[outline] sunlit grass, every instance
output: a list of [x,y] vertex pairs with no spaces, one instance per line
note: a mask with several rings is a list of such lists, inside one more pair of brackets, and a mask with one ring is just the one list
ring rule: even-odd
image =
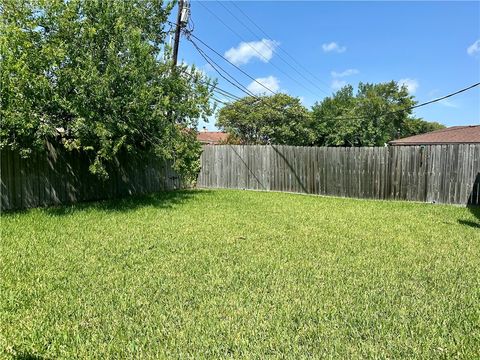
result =
[[244,191],[184,191],[126,200],[87,204],[64,208],[40,209],[2,215],[0,261],[0,356],[60,358],[266,358],[476,358],[480,357],[480,215],[476,209],[398,202],[384,202]]

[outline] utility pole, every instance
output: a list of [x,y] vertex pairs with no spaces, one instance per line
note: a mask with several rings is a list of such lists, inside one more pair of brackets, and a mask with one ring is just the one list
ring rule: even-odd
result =
[[188,23],[190,12],[190,4],[188,0],[178,0],[178,11],[176,25],[175,36],[173,50],[173,68],[175,68],[177,64],[179,45],[180,37],[182,28]]
[[[180,37],[182,28],[188,23],[190,12],[190,0],[178,0],[178,11],[176,25],[174,43],[173,48],[172,69],[172,73],[175,73],[176,68],[177,64],[179,45]],[[176,123],[174,118],[176,117],[173,112],[169,110],[167,116],[172,118],[172,123]]]

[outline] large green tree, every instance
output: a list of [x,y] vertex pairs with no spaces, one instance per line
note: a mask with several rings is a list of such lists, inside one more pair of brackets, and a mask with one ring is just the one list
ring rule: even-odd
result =
[[333,146],[367,146],[382,145],[395,137],[402,124],[410,115],[409,111],[395,111],[412,106],[416,103],[405,87],[401,87],[395,82],[380,84],[359,84],[357,93],[355,94],[351,85],[345,86],[330,97],[325,98],[322,102],[315,104],[312,109],[315,120],[316,143],[320,145]]
[[174,3],[164,3],[160,0],[131,0],[127,1],[105,0],[17,0],[2,0],[0,7],[1,110],[0,146],[18,150],[26,157],[34,150],[43,148],[46,140],[59,142],[67,149],[78,149],[92,154],[91,171],[102,176],[108,176],[105,165],[120,151],[143,154],[149,152],[174,161],[174,166],[187,174],[197,168],[200,147],[189,129],[195,129],[199,118],[211,115],[209,100],[211,89],[198,71],[181,66],[174,72],[169,61],[170,53],[165,41],[169,28],[166,20]]
[[382,146],[389,141],[400,137],[428,131],[433,128],[437,128],[441,124],[431,124],[420,119],[413,118],[411,107],[417,103],[413,96],[409,94],[407,88],[391,80],[391,82],[375,84],[360,83],[355,94],[352,86],[348,85],[339,90],[331,96],[314,105],[312,109],[314,120],[315,144],[323,146]]
[[310,145],[313,140],[313,133],[311,129],[311,123],[312,119],[309,112],[301,103],[299,99],[288,95],[280,93],[272,96],[258,96],[256,97],[248,96],[227,105],[219,110],[216,124],[221,129],[229,133],[235,139],[244,144],[276,144],[299,145]]
[[401,138],[421,134],[437,130],[444,129],[445,127],[444,125],[437,122],[431,122],[416,118],[408,118],[404,123],[400,131],[399,138]]

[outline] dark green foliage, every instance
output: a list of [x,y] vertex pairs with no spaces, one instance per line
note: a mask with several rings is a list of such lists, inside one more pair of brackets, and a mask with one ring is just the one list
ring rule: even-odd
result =
[[248,96],[225,106],[218,113],[217,125],[223,130],[229,133],[240,142],[246,144],[276,144],[301,145],[311,145],[313,138],[313,134],[311,130],[311,116],[307,109],[301,104],[299,99],[285,94],[278,94],[271,96],[264,96],[254,97]]
[[316,144],[327,146],[382,146],[389,141],[398,137],[405,122],[411,115],[412,110],[398,111],[415,105],[416,101],[408,92],[406,87],[400,87],[396,82],[392,81],[387,83],[374,84],[360,83],[356,95],[351,85],[346,86],[335,93],[332,97],[328,97],[313,106],[313,114],[315,121]]
[[429,122],[421,119],[413,118],[408,118],[404,123],[400,133],[400,138],[421,134],[437,130],[444,129],[445,126],[437,122]]
[[285,94],[278,94],[273,96],[245,97],[226,106],[219,111],[216,125],[230,134],[235,143],[252,144],[269,144],[335,146],[382,146],[392,140],[402,137],[433,131],[444,127],[440,124],[426,121],[413,117],[410,108],[417,103],[405,88],[394,81],[376,84],[360,83],[356,94],[350,84],[313,106],[311,112],[301,105],[299,99]]
[[188,136],[188,129],[196,128],[198,119],[212,114],[209,104],[210,88],[205,85],[197,71],[183,67],[172,73],[168,47],[164,44],[167,35],[166,22],[173,4],[155,0],[116,1],[112,0],[32,1],[7,0],[1,4],[1,109],[0,146],[18,150],[26,157],[35,148],[42,148],[47,140],[60,142],[68,149],[77,149],[94,154],[90,170],[98,175],[107,176],[105,165],[122,149],[132,153],[153,152],[164,158],[175,160],[175,167],[191,174],[197,165],[199,149],[193,136]]

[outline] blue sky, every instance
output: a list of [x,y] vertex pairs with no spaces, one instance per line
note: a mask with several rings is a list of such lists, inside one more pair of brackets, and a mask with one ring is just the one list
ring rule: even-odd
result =
[[[349,83],[353,85],[364,82],[404,81],[419,102],[428,101],[480,81],[480,2],[388,2],[259,1],[218,2],[214,1],[192,1],[191,12],[194,28],[194,34],[235,63],[242,69],[274,91],[282,91],[301,99],[308,108],[343,84]],[[480,86],[470,91],[444,101],[416,110],[415,114],[427,120],[440,122],[448,126],[474,124],[480,124]],[[218,77],[186,39],[182,37],[179,58],[190,64],[194,64],[213,77]],[[210,52],[208,54],[251,90],[257,92],[266,90]],[[219,86],[239,96],[244,94],[223,79],[219,79]],[[248,15],[268,36],[264,36],[237,8]],[[310,72],[306,72],[283,51],[285,51]],[[214,130],[214,118],[206,126]],[[242,25],[226,8],[247,25]],[[217,17],[223,20],[233,31],[227,28]],[[287,60],[297,71],[282,61]]]

